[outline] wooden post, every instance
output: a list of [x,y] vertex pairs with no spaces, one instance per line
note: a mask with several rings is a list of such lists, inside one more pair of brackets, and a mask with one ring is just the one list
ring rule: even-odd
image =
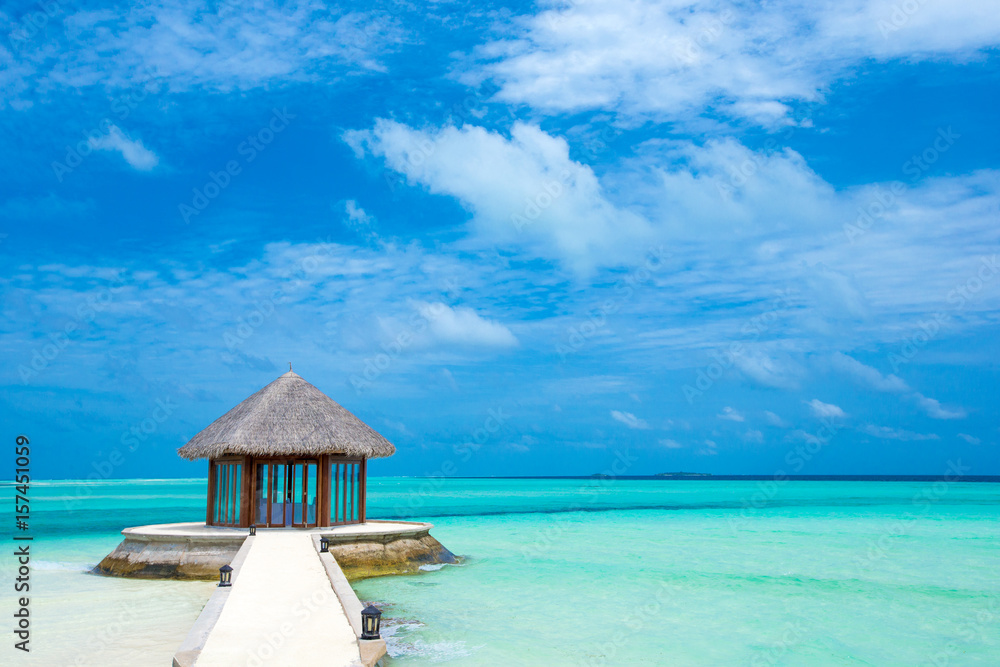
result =
[[330,495],[329,480],[329,455],[325,454],[320,456],[317,474],[317,511],[319,515],[317,517],[317,526],[326,526],[330,523],[329,500]]
[[339,482],[340,478],[339,474],[339,463],[336,463],[332,468],[332,497],[333,507],[332,524],[339,524],[340,507],[339,496]]
[[207,497],[207,502],[206,525],[212,525],[213,519],[213,510],[215,490],[215,462],[210,458],[209,463]]
[[360,507],[359,518],[361,523],[366,523],[366,506],[367,484],[367,458],[362,458],[360,466],[360,486],[359,501]]
[[241,507],[240,512],[241,516],[240,527],[249,527],[254,521],[252,514],[252,509],[254,506],[252,495],[255,487],[254,479],[254,460],[252,456],[245,456],[241,467],[242,471],[241,490]]

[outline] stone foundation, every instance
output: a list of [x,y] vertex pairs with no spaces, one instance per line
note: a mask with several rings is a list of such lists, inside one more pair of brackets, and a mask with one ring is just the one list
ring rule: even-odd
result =
[[93,572],[106,575],[138,578],[161,579],[218,580],[219,568],[232,561],[245,539],[219,541],[199,540],[152,540],[142,537],[126,537],[118,547],[98,564]]
[[[122,531],[125,538],[117,548],[100,562],[94,570],[96,574],[149,579],[218,580],[220,567],[232,562],[248,534],[246,530],[208,527],[201,524],[165,524],[132,528]],[[372,521],[366,524],[308,530],[330,540],[330,551],[350,581],[379,576],[417,572],[421,565],[455,563],[459,560],[429,533],[431,525],[425,523]]]
[[329,550],[348,579],[352,581],[381,576],[416,573],[421,565],[442,564],[454,564],[458,562],[457,557],[429,534],[429,528],[412,534],[371,536],[360,535],[351,537],[330,536],[320,532],[330,540]]

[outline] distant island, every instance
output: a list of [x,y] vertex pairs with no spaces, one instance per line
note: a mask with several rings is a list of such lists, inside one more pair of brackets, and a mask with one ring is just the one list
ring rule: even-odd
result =
[[713,475],[710,473],[682,472],[665,472],[656,474],[656,477],[709,477]]

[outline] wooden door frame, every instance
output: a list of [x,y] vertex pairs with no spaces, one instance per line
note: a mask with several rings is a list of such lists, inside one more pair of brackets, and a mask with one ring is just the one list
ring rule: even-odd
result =
[[[247,512],[249,506],[248,491],[251,487],[248,480],[247,469],[248,460],[252,461],[252,457],[232,455],[225,455],[209,459],[209,473],[207,493],[206,525],[215,525],[231,527],[248,527],[250,519]],[[238,521],[234,520],[230,522],[215,522],[215,507],[219,499],[216,497],[219,490],[216,480],[219,465],[225,465],[240,466],[239,471],[240,479],[236,479],[237,472],[235,466],[231,472],[232,478],[228,479],[228,484],[225,488],[229,488],[231,496],[237,489],[240,494],[239,507],[230,498],[223,513],[224,516],[230,509],[234,512],[239,511],[240,516]]]
[[[326,487],[329,497],[323,518],[325,526],[351,525],[365,522],[366,470],[366,459],[362,457],[350,457],[338,455],[329,455],[324,466],[327,474]],[[330,472],[334,465],[357,465],[357,480],[350,474],[348,483],[348,471],[345,467],[340,475]],[[346,509],[347,505],[352,508],[351,514],[348,519]]]
[[[318,458],[296,458],[291,460],[292,470],[291,488],[293,493],[292,510],[292,520],[291,527],[300,528],[314,528],[319,526],[319,516],[316,517],[316,522],[311,525],[308,521],[308,506],[306,500],[308,497],[308,485],[309,477],[307,473],[309,465],[316,465],[317,473],[312,483],[317,484],[319,462]],[[297,524],[294,517],[295,509],[295,500],[294,496],[296,467],[301,465],[301,471],[300,473],[302,489],[300,501],[302,522]],[[317,489],[317,512],[319,494]]]
[[[320,526],[320,514],[324,496],[322,491],[320,457],[307,458],[297,457],[262,457],[254,459],[251,492],[254,499],[252,520],[257,527],[269,527],[315,528]],[[263,524],[256,521],[257,468],[260,464],[268,467],[268,482],[266,492],[266,510]],[[281,502],[283,506],[282,521],[281,525],[273,524],[272,509],[274,501],[270,494],[274,486],[276,465],[284,466],[284,478],[281,484],[282,492]],[[308,506],[306,502],[309,490],[307,470],[309,465],[316,465],[316,473],[312,482],[316,488],[316,515],[315,523],[308,523]],[[301,465],[300,480],[302,487],[301,497],[297,499],[294,496],[296,466]],[[302,521],[296,524],[294,515],[296,502],[301,506]],[[291,504],[285,501],[288,497],[292,498]],[[286,516],[288,511],[292,513],[290,517]]]

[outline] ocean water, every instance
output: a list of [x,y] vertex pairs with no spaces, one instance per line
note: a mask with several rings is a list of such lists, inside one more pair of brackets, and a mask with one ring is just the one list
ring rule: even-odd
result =
[[[31,560],[30,589],[31,638],[29,655],[13,648],[14,636],[5,630],[0,664],[41,666],[170,665],[173,654],[214,589],[210,582],[147,581],[89,575],[89,571],[121,541],[120,529],[140,524],[204,519],[204,480],[130,480],[98,482],[33,482],[30,487],[30,518],[29,527]],[[16,565],[11,555],[15,548],[7,532],[15,523],[10,501],[0,511],[0,520],[5,530],[4,558],[0,562],[5,618],[14,611],[17,595],[12,591]],[[13,497],[13,487],[5,484],[5,497]]]
[[[465,561],[411,576],[372,579],[354,584],[361,598],[379,604],[393,665],[1000,665],[1000,484],[956,482],[619,480],[517,480],[386,478],[369,480],[371,517],[425,519],[436,524],[432,533]],[[33,574],[33,653],[28,661],[5,645],[3,664],[166,665],[214,587],[211,583],[134,581],[93,576],[84,573],[117,544],[121,527],[203,518],[204,480],[34,484],[32,490]],[[5,558],[3,576],[11,580],[11,561]]]

